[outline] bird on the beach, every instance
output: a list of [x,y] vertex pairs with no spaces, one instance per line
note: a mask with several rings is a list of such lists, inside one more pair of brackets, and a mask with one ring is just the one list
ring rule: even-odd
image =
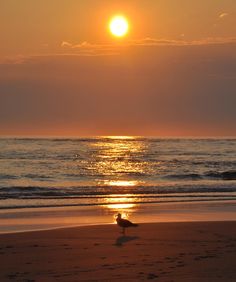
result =
[[123,228],[123,232],[122,232],[125,236],[125,228],[132,227],[137,227],[138,225],[139,224],[135,224],[128,220],[123,218],[122,217],[120,213],[118,213],[116,219],[117,224],[122,228]]

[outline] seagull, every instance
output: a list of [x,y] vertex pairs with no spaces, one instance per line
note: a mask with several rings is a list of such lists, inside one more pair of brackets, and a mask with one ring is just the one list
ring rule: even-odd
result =
[[125,236],[125,228],[132,227],[137,227],[138,225],[139,224],[135,224],[126,219],[124,219],[122,218],[120,213],[118,213],[116,219],[117,224],[122,228],[123,228],[123,232],[122,232]]

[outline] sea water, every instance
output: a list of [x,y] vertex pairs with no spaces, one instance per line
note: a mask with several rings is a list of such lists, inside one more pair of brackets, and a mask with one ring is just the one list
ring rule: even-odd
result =
[[63,138],[0,138],[0,232],[14,232],[93,224],[104,224],[114,222],[114,216],[119,212],[137,222],[195,221],[210,220],[236,220],[236,139],[230,138],[226,139],[208,138],[203,139],[126,137]]
[[162,203],[225,200],[236,200],[236,139],[224,139],[210,138],[206,139],[123,137],[94,137],[87,138],[0,138],[0,209],[70,206],[101,206],[116,207],[139,205],[150,203]]

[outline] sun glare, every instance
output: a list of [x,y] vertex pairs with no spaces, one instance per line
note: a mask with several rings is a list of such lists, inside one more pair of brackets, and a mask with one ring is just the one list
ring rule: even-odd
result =
[[127,20],[124,16],[119,16],[121,15],[113,17],[111,21],[110,22],[110,26],[109,24],[110,31],[113,35],[117,37],[121,37],[125,36],[128,32],[129,28],[129,24]]

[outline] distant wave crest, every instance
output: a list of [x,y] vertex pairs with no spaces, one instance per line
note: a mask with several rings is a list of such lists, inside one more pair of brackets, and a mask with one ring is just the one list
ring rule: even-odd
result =
[[197,186],[190,185],[180,186],[173,186],[145,186],[127,187],[119,186],[115,187],[103,186],[96,186],[74,187],[61,188],[43,187],[25,187],[21,186],[15,187],[4,187],[0,188],[0,199],[54,199],[91,198],[103,198],[115,196],[126,196],[127,194],[131,197],[162,197],[165,195],[172,195],[170,194],[181,195],[181,193],[184,197],[188,197],[197,193],[205,193],[206,195],[209,193],[229,193],[236,192],[236,185],[220,186],[204,186],[195,185]]
[[187,179],[194,180],[208,179],[225,180],[236,180],[236,171],[233,171],[217,172],[212,171],[204,174],[191,173],[187,174],[176,174],[164,176],[164,178],[168,179],[185,180],[189,180]]

